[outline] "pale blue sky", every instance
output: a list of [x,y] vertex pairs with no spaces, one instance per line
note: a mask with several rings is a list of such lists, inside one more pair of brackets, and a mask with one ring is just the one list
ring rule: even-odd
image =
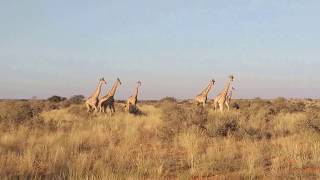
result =
[[209,97],[216,95],[224,85],[229,74],[234,74],[236,78],[234,85],[237,90],[234,95],[238,98],[251,98],[255,97],[270,98],[281,96],[288,97],[303,97],[320,98],[320,22],[320,0],[231,0],[227,1],[209,0],[198,1],[166,0],[157,1],[145,0],[102,0],[96,1],[66,0],[0,0],[0,98],[29,98],[33,96],[44,98],[55,94],[68,97],[74,94],[90,95],[95,88],[99,77],[104,76],[108,83],[103,93],[110,87],[117,76],[124,82],[117,94],[117,99],[125,99],[130,95],[137,80],[142,80],[141,99],[154,99],[166,96],[174,96],[178,98],[191,98],[198,94],[211,78],[216,79],[216,85]]

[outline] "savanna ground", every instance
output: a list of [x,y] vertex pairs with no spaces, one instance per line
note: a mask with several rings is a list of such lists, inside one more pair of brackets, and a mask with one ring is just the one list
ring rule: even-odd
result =
[[210,104],[205,108],[197,107],[187,102],[177,102],[173,99],[167,98],[156,102],[143,102],[138,106],[142,113],[136,115],[125,113],[122,109],[121,103],[117,103],[117,112],[114,116],[102,115],[88,115],[83,104],[70,103],[66,100],[57,103],[39,100],[17,101],[0,101],[0,179],[101,179],[213,179],[320,179],[320,101],[314,100],[288,100],[281,98],[273,100],[233,100],[231,112],[223,114],[213,111]]

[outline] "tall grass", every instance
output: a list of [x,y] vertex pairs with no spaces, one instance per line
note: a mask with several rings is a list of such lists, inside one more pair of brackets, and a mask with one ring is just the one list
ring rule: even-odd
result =
[[205,108],[197,107],[187,103],[178,103],[172,99],[154,103],[142,104],[139,108],[143,113],[139,115],[130,114],[121,110],[121,105],[118,106],[116,115],[112,116],[104,115],[88,115],[82,105],[48,105],[48,102],[0,102],[0,179],[20,178],[41,179],[123,179],[127,178],[136,179],[197,179],[206,178],[229,179],[255,179],[259,178],[272,179],[281,179],[294,178],[299,179],[320,178],[320,134],[319,130],[320,118],[320,104],[316,101],[304,101],[294,102],[283,99],[279,99],[272,101],[265,101],[260,99],[250,100],[240,100],[233,102],[233,107],[239,108],[223,114],[213,111],[210,106]]

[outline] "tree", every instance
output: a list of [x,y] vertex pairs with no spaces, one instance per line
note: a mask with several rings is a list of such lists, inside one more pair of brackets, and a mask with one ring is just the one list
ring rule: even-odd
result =
[[64,101],[68,98],[58,96],[56,95],[49,97],[47,100],[51,102],[57,103],[63,101]]
[[69,98],[69,102],[74,104],[78,104],[82,103],[85,97],[82,95],[75,95]]

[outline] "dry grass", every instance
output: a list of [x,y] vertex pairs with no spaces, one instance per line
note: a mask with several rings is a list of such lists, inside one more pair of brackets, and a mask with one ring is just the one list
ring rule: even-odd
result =
[[142,104],[138,107],[143,113],[139,115],[128,114],[121,110],[121,105],[116,108],[120,111],[114,116],[102,115],[87,115],[82,105],[75,105],[51,104],[47,102],[0,102],[0,179],[6,179],[17,178],[44,179],[125,179],[129,177],[133,179],[192,179],[205,178],[228,179],[285,179],[289,178],[298,179],[320,179],[320,105],[318,101],[303,100],[297,101],[292,101],[281,99],[266,101],[260,99],[250,100],[239,100],[233,103],[232,107],[238,107],[225,114],[213,111],[209,105],[205,110],[188,103],[177,103],[173,98],[159,102]]

